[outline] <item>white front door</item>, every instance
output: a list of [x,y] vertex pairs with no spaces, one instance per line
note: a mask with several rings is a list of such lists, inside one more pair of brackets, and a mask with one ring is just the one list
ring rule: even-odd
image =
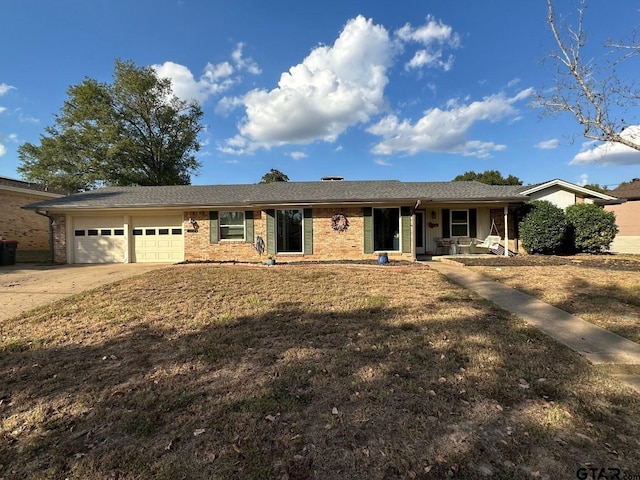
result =
[[416,250],[415,253],[418,255],[425,254],[426,249],[425,246],[425,211],[419,210],[415,211],[416,222],[415,227]]

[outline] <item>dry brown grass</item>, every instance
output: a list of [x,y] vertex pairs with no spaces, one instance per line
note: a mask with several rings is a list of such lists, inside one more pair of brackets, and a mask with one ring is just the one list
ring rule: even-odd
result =
[[636,342],[640,342],[640,262],[637,262],[637,270],[619,270],[612,268],[584,267],[581,260],[575,260],[576,263],[568,265],[524,266],[499,266],[471,267],[484,274],[586,320]]
[[0,478],[136,479],[220,479],[533,478],[573,478],[581,464],[619,468],[628,473],[640,473],[640,399],[572,352],[425,267],[393,268],[320,267],[260,268],[184,265],[152,272],[41,308],[1,325],[0,384]]

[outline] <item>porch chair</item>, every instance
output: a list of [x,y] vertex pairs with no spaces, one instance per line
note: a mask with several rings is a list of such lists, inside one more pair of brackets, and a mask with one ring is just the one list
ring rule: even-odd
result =
[[441,237],[438,237],[434,239],[436,244],[436,255],[438,255],[438,250],[440,249],[441,250],[441,254],[445,255],[450,252],[449,251],[451,245],[451,241],[449,239],[445,239]]
[[466,253],[472,253],[472,248],[474,244],[474,240],[470,237],[459,237],[456,242],[458,247],[458,253],[462,254],[464,249],[468,252]]

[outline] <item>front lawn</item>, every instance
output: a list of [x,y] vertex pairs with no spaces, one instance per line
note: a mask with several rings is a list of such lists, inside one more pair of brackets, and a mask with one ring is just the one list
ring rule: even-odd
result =
[[341,266],[261,267],[178,265],[124,281],[44,307],[0,325],[0,478],[137,479],[310,479],[575,478],[578,467],[619,468],[626,474],[640,474],[640,397],[559,344],[422,265],[401,268]]

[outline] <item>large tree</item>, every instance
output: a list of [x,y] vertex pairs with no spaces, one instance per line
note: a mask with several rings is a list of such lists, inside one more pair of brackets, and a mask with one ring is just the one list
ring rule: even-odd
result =
[[[635,36],[635,32],[628,32],[633,35],[629,40],[617,41],[609,40],[604,43],[600,56],[594,56],[591,48],[587,49],[588,40],[584,22],[586,0],[578,0],[577,17],[572,25],[556,15],[552,0],[547,0],[548,12],[547,21],[557,48],[549,56],[555,69],[553,81],[550,89],[543,89],[544,93],[538,94],[538,101],[548,114],[553,115],[567,113],[573,116],[582,127],[584,137],[594,140],[621,144],[640,151],[640,129],[635,109],[640,105],[640,89],[633,71],[626,79],[623,71],[629,67],[638,68],[637,57],[640,53],[640,42]],[[630,11],[629,15],[637,15],[638,11]]]
[[18,170],[25,179],[71,192],[82,191],[105,185],[163,185],[190,184],[190,178],[200,165],[194,155],[199,149],[198,135],[203,128],[200,122],[203,113],[197,103],[184,101],[173,95],[170,79],[159,78],[152,67],[138,67],[130,61],[116,60],[112,84],[102,83],[90,78],[68,88],[68,96],[53,126],[45,127],[45,133],[40,136],[40,146],[25,142],[18,150],[21,163]]
[[455,177],[452,181],[476,181],[491,185],[521,185],[524,183],[517,177],[510,175],[505,178],[498,170],[487,170],[481,173],[477,173],[474,171],[469,171]]
[[288,182],[289,180],[288,176],[282,172],[276,169],[272,169],[264,175],[259,183],[283,182]]

